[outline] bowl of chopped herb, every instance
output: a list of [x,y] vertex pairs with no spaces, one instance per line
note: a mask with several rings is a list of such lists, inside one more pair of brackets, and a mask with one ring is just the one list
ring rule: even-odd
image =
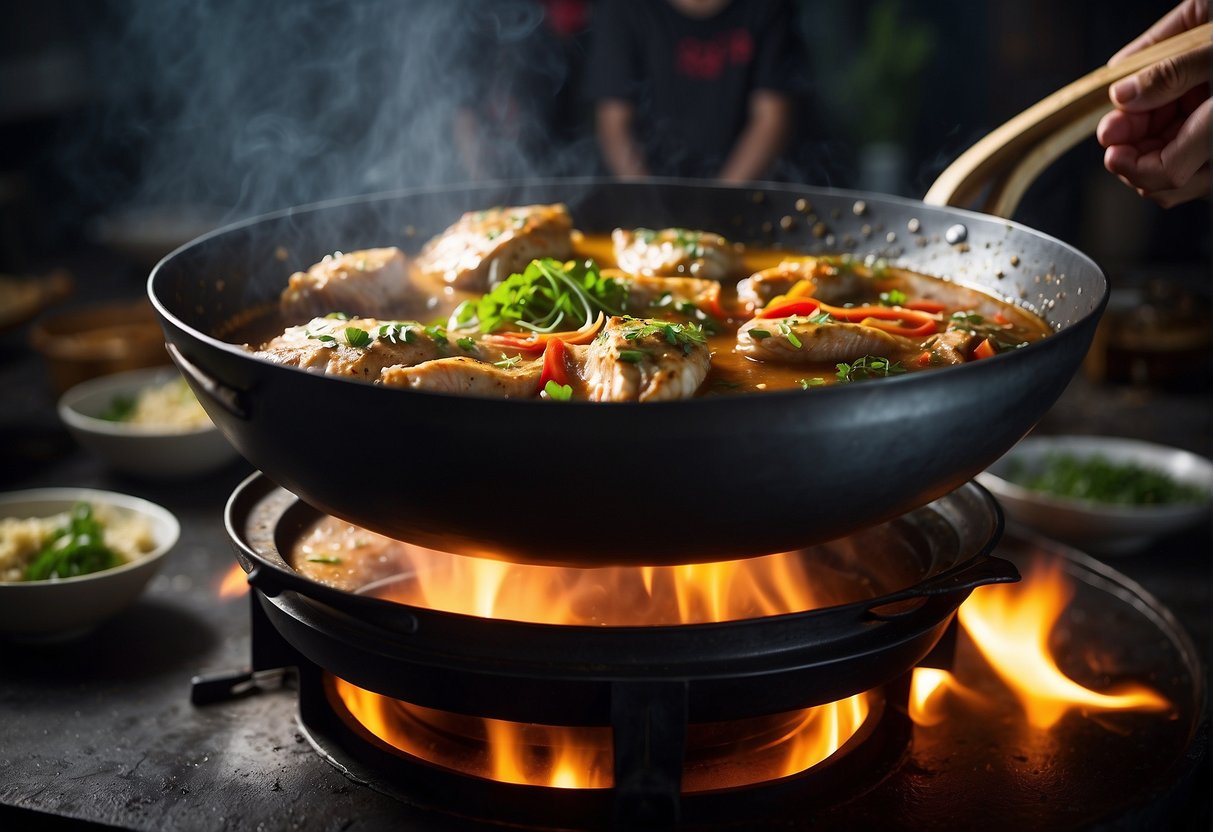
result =
[[95,378],[76,385],[63,394],[57,406],[60,418],[80,445],[104,460],[114,469],[150,479],[184,479],[215,470],[232,462],[239,455],[214,424],[179,372],[172,366],[134,370]]
[[80,636],[133,603],[179,538],[179,523],[172,513],[153,503],[128,495],[86,488],[51,488],[0,493],[0,636],[26,640],[56,640]]
[[975,479],[994,494],[1002,506],[1009,525],[1024,527],[1097,555],[1123,555],[1140,551],[1156,539],[1185,530],[1208,518],[1213,500],[1213,464],[1207,458],[1181,449],[1126,438],[1076,435],[1027,437]]

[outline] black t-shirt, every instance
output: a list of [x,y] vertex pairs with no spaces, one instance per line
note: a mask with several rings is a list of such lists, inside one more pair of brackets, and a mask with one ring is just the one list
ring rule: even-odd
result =
[[593,8],[588,93],[596,101],[612,98],[630,101],[636,108],[635,128],[652,174],[709,177],[717,175],[746,121],[750,93],[760,90],[794,93],[800,83],[798,50],[790,7],[782,0],[734,0],[713,17],[694,18],[683,15],[664,0],[608,0]]

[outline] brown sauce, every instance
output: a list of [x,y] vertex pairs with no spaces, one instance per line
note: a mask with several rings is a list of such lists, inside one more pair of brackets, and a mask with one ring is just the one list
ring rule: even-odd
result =
[[[839,366],[834,363],[802,363],[794,365],[755,360],[735,350],[737,328],[752,316],[740,315],[720,321],[719,331],[707,337],[712,355],[711,370],[696,395],[702,396],[803,388],[838,383]],[[1026,343],[1042,339],[1052,332],[1048,324],[1029,310],[969,287],[895,267],[886,267],[875,276],[882,291],[900,291],[913,301],[936,301],[947,305],[941,316],[945,321],[955,311],[1001,322],[1007,340]],[[739,272],[723,282],[721,302],[725,309],[737,308],[736,282],[759,271],[778,265],[786,259],[803,257],[802,252],[738,246]],[[231,321],[218,336],[251,345],[263,343],[297,321],[283,321],[274,306],[244,314],[240,321]],[[616,266],[610,234],[574,234],[574,256],[594,260],[602,269]],[[452,296],[444,308],[396,316],[430,323],[445,322],[450,310],[464,297]],[[896,361],[896,373],[931,369],[933,365],[909,361]],[[859,262],[845,265],[872,276],[872,269]]]

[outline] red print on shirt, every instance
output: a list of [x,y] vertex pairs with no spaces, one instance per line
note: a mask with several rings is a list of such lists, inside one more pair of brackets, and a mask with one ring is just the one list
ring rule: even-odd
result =
[[686,77],[697,80],[716,80],[721,77],[727,63],[736,66],[748,64],[753,54],[753,42],[750,33],[744,29],[737,29],[720,35],[709,41],[703,41],[690,37],[683,37],[676,46],[675,66],[678,72]]

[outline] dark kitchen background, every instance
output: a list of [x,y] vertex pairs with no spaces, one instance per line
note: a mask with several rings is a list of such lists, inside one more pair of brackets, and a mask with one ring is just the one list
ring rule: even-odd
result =
[[[0,40],[0,272],[37,273],[102,251],[124,259],[140,275],[159,254],[196,232],[241,217],[325,198],[488,176],[600,173],[588,106],[579,94],[594,3],[443,0],[240,3],[233,0],[97,0],[8,0]],[[921,196],[946,164],[986,132],[1055,89],[1091,70],[1171,7],[1171,2],[967,2],[963,0],[826,2],[795,3],[812,88],[801,103],[797,137],[777,171],[778,179]],[[1031,190],[1016,218],[1082,248],[1103,265],[1115,284],[1148,279],[1206,277],[1210,254],[1208,202],[1163,211],[1139,199],[1102,170],[1100,148],[1090,139],[1050,169]],[[475,169],[460,159],[451,131],[462,107],[490,120],[515,139],[496,142]],[[76,267],[76,280],[88,282],[87,266]]]
[[[143,298],[148,271],[163,255],[202,232],[242,218],[319,200],[476,178],[603,174],[583,86],[596,2],[557,0],[3,0],[0,4],[0,279],[67,276],[71,294],[54,293],[50,310],[120,297]],[[0,645],[0,753],[0,828],[275,828],[369,828],[399,811],[392,800],[359,787],[317,760],[296,729],[293,700],[266,696],[219,708],[191,708],[187,683],[193,674],[243,665],[250,650],[244,601],[218,601],[212,587],[234,565],[218,509],[245,472],[232,467],[201,481],[153,487],[109,472],[71,443],[54,413],[56,390],[30,345],[31,321],[0,328],[0,464],[10,488],[87,484],[150,495],[185,519],[190,543],[140,605],[95,638],[43,652]],[[921,197],[942,170],[974,142],[1020,111],[1098,66],[1172,7],[1172,0],[989,0],[793,0],[809,85],[799,104],[796,136],[774,176],[783,181]],[[1184,330],[1183,349],[1158,361],[1113,367],[1095,357],[1041,426],[1054,433],[1106,433],[1162,441],[1210,455],[1213,337],[1210,203],[1206,200],[1166,210],[1140,198],[1103,169],[1101,148],[1090,138],[1054,164],[1030,189],[1014,219],[1073,245],[1099,262],[1114,286],[1109,314],[1148,308],[1137,324]],[[1207,529],[1192,547],[1117,562],[1170,607],[1191,633],[1206,667],[1210,652]],[[494,138],[473,159],[461,154],[455,125],[471,116]],[[1206,760],[1183,830],[1209,828]],[[1109,378],[1129,365],[1133,377]]]

